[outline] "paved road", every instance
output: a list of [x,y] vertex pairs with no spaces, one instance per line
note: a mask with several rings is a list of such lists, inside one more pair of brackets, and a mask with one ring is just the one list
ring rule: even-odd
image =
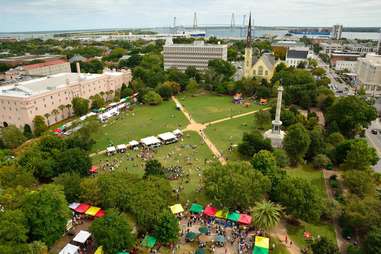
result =
[[[379,156],[381,158],[381,133],[377,134],[372,134],[371,131],[373,129],[381,130],[381,124],[380,119],[376,119],[376,120],[372,122],[368,129],[366,130],[365,135],[369,144],[375,148],[377,153]],[[381,160],[380,158],[377,164],[373,167],[375,171],[381,173]]]

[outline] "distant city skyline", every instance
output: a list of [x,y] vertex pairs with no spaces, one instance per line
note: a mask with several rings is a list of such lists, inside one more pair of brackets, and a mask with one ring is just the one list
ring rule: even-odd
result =
[[14,32],[87,29],[163,27],[172,25],[174,15],[177,19],[177,25],[192,25],[194,12],[198,13],[198,24],[223,24],[230,25],[232,11],[235,13],[235,24],[242,25],[243,16],[251,11],[253,15],[255,25],[260,26],[331,26],[336,23],[354,27],[381,27],[381,0],[291,0],[287,1],[281,0],[256,1],[240,0],[198,0],[186,1],[164,0],[51,0],[0,0],[0,32]]

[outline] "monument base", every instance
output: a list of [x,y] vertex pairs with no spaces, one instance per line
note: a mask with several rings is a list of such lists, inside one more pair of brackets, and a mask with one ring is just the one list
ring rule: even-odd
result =
[[285,135],[285,132],[284,131],[280,131],[280,133],[273,133],[273,132],[272,128],[264,133],[264,137],[270,139],[271,141],[272,147],[277,148],[281,148],[283,144],[283,140]]

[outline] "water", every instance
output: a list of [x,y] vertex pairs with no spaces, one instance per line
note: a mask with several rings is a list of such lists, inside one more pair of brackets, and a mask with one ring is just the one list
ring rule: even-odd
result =
[[[81,30],[65,31],[47,31],[39,32],[17,33],[0,33],[0,37],[13,37],[19,39],[25,39],[36,38],[47,39],[54,38],[54,34],[66,32],[98,32],[124,30],[122,29],[95,29],[93,30],[87,30],[79,31]],[[214,36],[221,38],[244,38],[246,34],[246,29],[239,27],[232,28],[228,27],[207,27],[196,29],[201,31],[205,31],[207,37]],[[342,37],[349,39],[362,39],[379,40],[379,33],[363,32],[343,32]],[[281,36],[286,34],[289,31],[285,29],[254,28],[254,36],[259,37],[267,35],[276,36]],[[146,30],[154,31],[160,33],[165,33],[165,34],[174,32],[174,29],[168,28],[147,28]],[[193,29],[178,29],[181,31],[190,31]]]

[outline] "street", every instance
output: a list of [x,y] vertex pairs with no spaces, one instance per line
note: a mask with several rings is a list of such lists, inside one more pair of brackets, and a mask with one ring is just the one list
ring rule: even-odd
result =
[[[365,133],[366,138],[369,144],[370,145],[375,148],[376,151],[379,157],[381,158],[381,133],[375,134],[371,133],[371,129],[372,131],[373,129],[381,131],[381,123],[379,118],[374,121],[371,124]],[[381,173],[381,159],[380,159],[377,164],[373,167],[376,172]]]

